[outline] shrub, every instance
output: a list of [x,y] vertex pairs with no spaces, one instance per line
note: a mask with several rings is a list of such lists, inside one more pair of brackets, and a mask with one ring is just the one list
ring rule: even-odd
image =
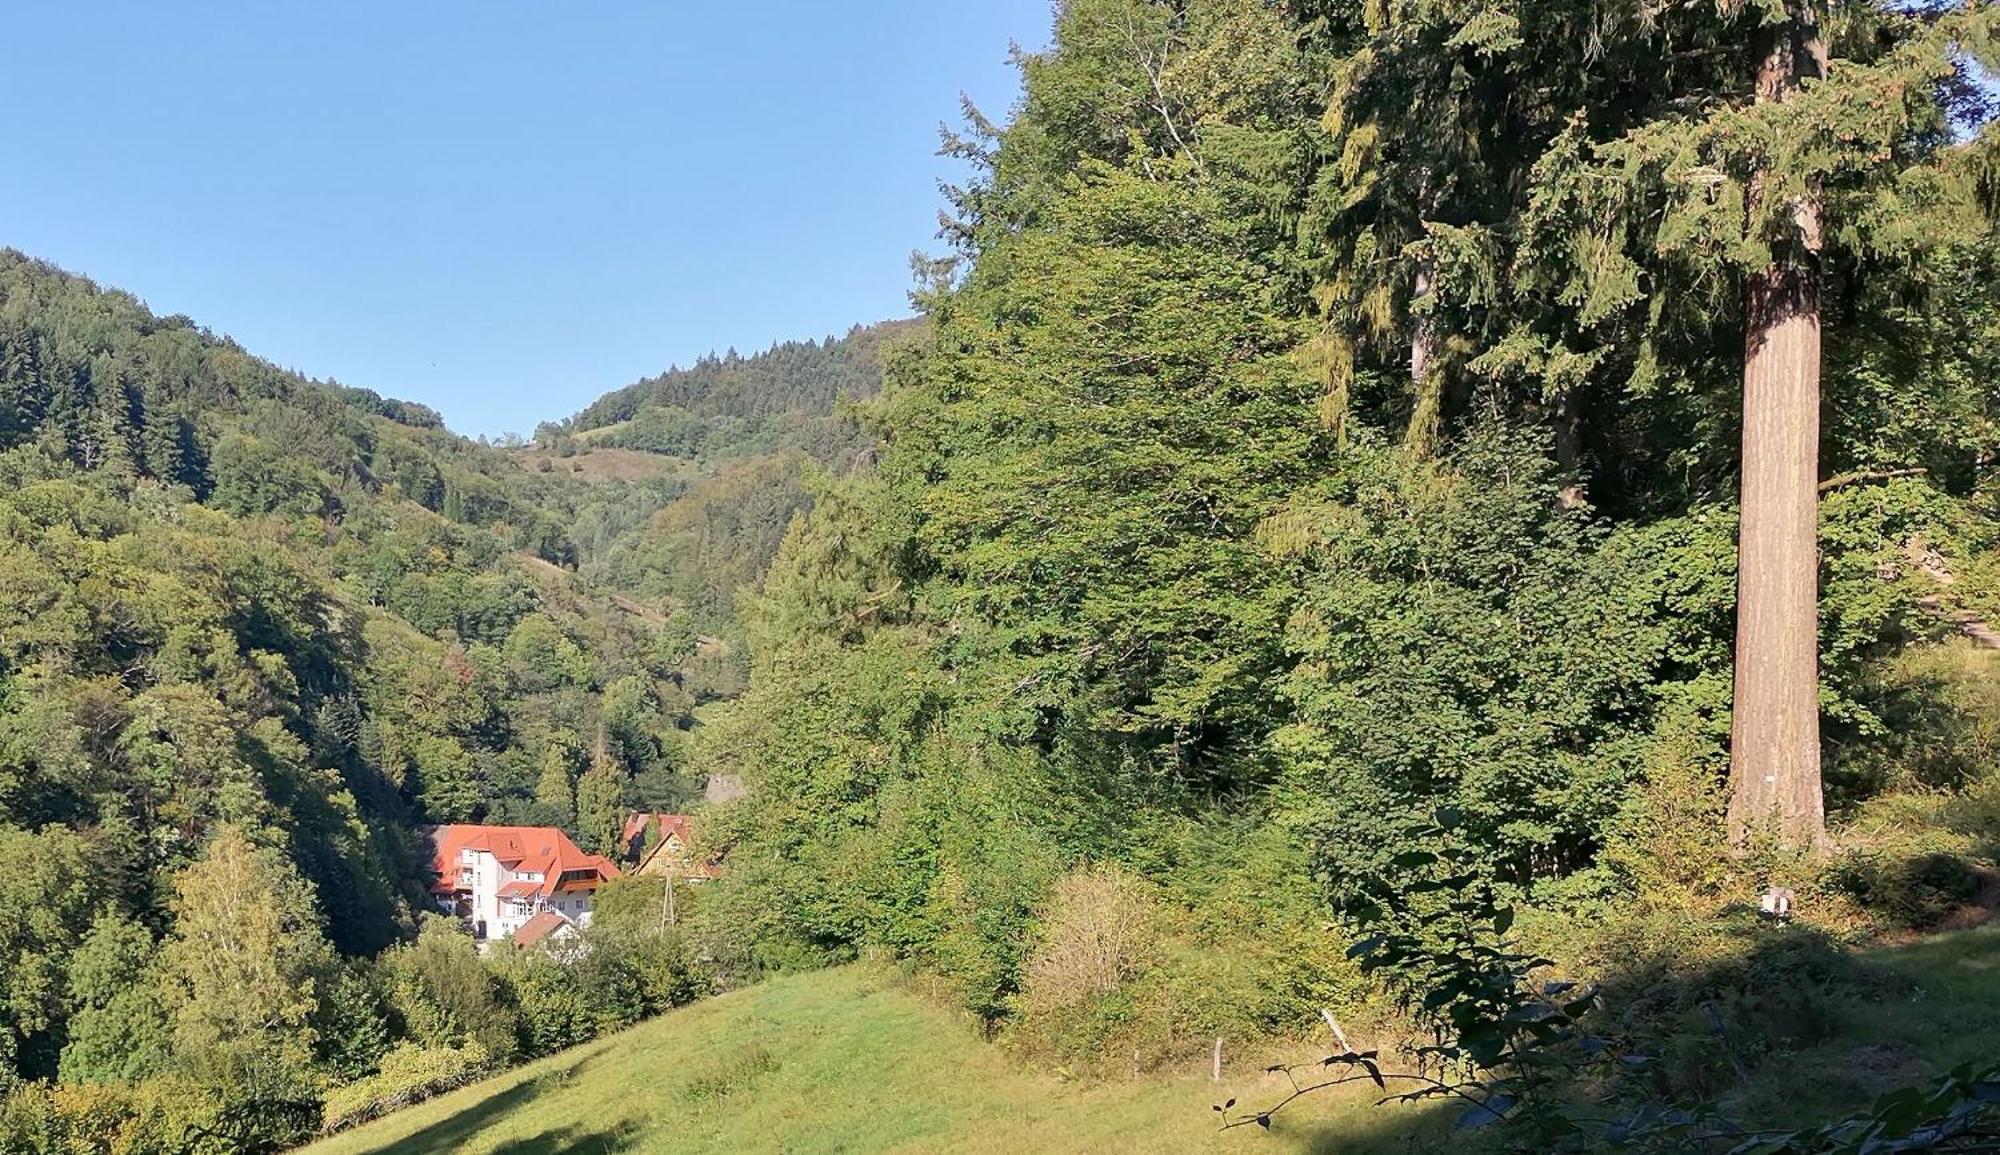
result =
[[1071,1016],[1090,1003],[1112,993],[1153,962],[1152,947],[1156,936],[1157,912],[1147,884],[1113,866],[1095,866],[1068,875],[1058,881],[1043,918],[1038,947],[1025,964],[1019,1007],[1030,1020]]
[[101,1155],[170,1150],[184,1125],[174,1120],[164,1097],[152,1090],[100,1085],[67,1086],[27,1083],[16,1087],[0,1104],[0,1150],[13,1155]]
[[1829,935],[1804,924],[1773,928],[1745,909],[1710,920],[1693,920],[1668,911],[1631,919],[1608,930],[1595,946],[1594,970],[1605,975],[1605,1004],[1614,1009],[1617,1031],[1638,1049],[1661,1060],[1649,1068],[1654,1093],[1670,1098],[1713,1098],[1735,1083],[1736,1071],[1779,1052],[1824,1041],[1840,1031],[1846,1009],[1882,995],[1885,981],[1862,965]]
[[1843,856],[1830,871],[1828,884],[1897,927],[1912,930],[1934,930],[1977,899],[1988,877],[1961,855],[1939,850],[1901,854],[1863,849]]
[[403,1041],[382,1056],[377,1074],[330,1090],[325,1099],[324,1131],[331,1132],[352,1126],[462,1085],[483,1074],[490,1067],[488,1054],[477,1042],[458,1047],[432,1046]]
[[539,954],[512,962],[502,970],[518,1012],[517,1027],[520,1051],[525,1057],[541,1056],[594,1039],[601,1029],[601,1013],[579,987],[567,968]]
[[509,1059],[515,1031],[512,1011],[502,1002],[494,973],[480,960],[475,942],[451,919],[426,915],[417,939],[386,952],[380,960],[394,1008],[406,1035],[427,1043],[448,1046],[475,1039],[486,1053],[503,1062]]

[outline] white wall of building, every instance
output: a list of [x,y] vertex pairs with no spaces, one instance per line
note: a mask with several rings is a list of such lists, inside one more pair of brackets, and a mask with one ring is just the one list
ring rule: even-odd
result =
[[468,848],[460,852],[460,871],[471,871],[469,888],[473,923],[485,923],[486,938],[497,939],[509,936],[536,913],[544,909],[555,909],[580,927],[589,925],[594,896],[590,891],[553,894],[546,899],[533,895],[517,900],[503,899],[498,892],[511,882],[543,883],[545,879],[541,873],[511,871],[488,850]]

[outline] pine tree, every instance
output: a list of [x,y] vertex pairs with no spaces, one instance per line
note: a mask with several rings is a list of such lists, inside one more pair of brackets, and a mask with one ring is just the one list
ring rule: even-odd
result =
[[0,448],[11,447],[31,438],[42,416],[43,403],[40,342],[32,331],[0,322]]
[[576,820],[583,848],[594,853],[609,855],[615,854],[626,813],[624,804],[625,786],[623,772],[610,755],[605,741],[600,736],[589,767],[576,783]]
[[559,824],[569,826],[575,823],[577,815],[576,785],[572,777],[571,752],[566,743],[559,741],[550,744],[543,754],[540,775],[535,790],[536,801],[557,815]]

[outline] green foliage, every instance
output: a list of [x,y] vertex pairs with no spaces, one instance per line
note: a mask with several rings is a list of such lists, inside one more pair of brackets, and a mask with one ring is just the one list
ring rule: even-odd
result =
[[530,1057],[552,1053],[626,1027],[707,993],[708,985],[679,934],[659,925],[656,905],[651,923],[614,916],[608,921],[594,915],[592,925],[578,941],[547,950],[532,948],[500,961],[495,972],[517,1014],[520,1055]]
[[334,1080],[358,1080],[377,1070],[396,1040],[393,1029],[391,1002],[379,970],[370,959],[349,961],[325,979],[312,1022],[318,1063]]
[[162,1152],[193,1147],[189,1131],[205,1104],[189,1100],[187,1088],[157,1084],[136,1090],[103,1086],[56,1087],[35,1083],[17,1089],[0,1102],[0,1149],[24,1155],[110,1155],[115,1152]]
[[327,1093],[323,1129],[329,1132],[345,1129],[467,1083],[488,1070],[487,1058],[475,1042],[458,1047],[430,1046],[403,1041],[381,1057],[379,1070],[367,1077],[343,1085]]
[[416,939],[386,951],[379,961],[388,986],[390,1001],[405,1037],[427,1046],[456,1047],[474,1043],[495,1061],[505,1062],[514,1055],[514,1014],[506,1005],[498,978],[483,965],[471,936],[452,919],[428,914]]
[[212,500],[216,507],[238,515],[277,513],[297,517],[318,516],[330,513],[331,495],[324,492],[311,468],[249,437],[240,435],[224,439],[216,448],[212,462],[215,482]]
[[651,444],[643,433],[619,431],[621,438],[594,437],[592,443],[629,444],[655,452],[691,455],[746,437],[744,430],[759,421],[799,413],[829,416],[840,399],[869,397],[879,389],[882,346],[912,324],[906,322],[853,328],[845,337],[817,342],[785,342],[746,359],[732,349],[724,356],[706,355],[690,369],[675,369],[604,395],[573,418],[549,431],[552,439],[601,430],[639,419],[659,442]]
[[87,937],[68,961],[70,1012],[59,1072],[62,1083],[134,1083],[167,1069],[171,1048],[169,1016],[155,972],[156,943],[147,929],[117,914],[99,915]]
[[1335,888],[1357,873],[1370,876],[1403,848],[1424,843],[1409,832],[1439,803],[1455,807],[1493,876],[1528,884],[1588,867],[1639,768],[1649,731],[1668,705],[1719,710],[1725,703],[1702,700],[1701,668],[1725,668],[1727,615],[1733,593],[1725,576],[1682,594],[1679,616],[1658,611],[1700,571],[1730,527],[1720,519],[1621,535],[1549,501],[1556,484],[1546,459],[1518,437],[1490,430],[1438,461],[1413,462],[1396,453],[1371,455],[1321,495],[1299,500],[1285,527],[1308,564],[1287,636],[1298,663],[1286,681],[1296,720],[1277,738],[1323,850],[1320,869]]
[[[0,887],[0,958],[5,958],[4,978],[0,980],[0,1022],[5,1022],[0,1047],[13,1071],[50,1075],[57,1028],[67,1008],[65,973],[75,962],[102,896],[88,844],[76,833],[57,827],[38,834],[14,828],[0,829],[0,855],[15,866]],[[81,963],[89,968],[97,952],[86,953]]]
[[[1749,45],[1792,12],[1768,5],[1675,8],[1079,0],[1059,6],[1050,48],[1020,57],[1024,98],[1004,130],[978,115],[945,145],[975,176],[947,193],[954,257],[923,265],[922,320],[703,361],[615,392],[521,448],[455,439],[426,408],[287,374],[205,331],[8,251],[0,268],[0,853],[27,863],[0,891],[5,1126],[32,1150],[110,1135],[138,1151],[171,1128],[212,1147],[264,1148],[302,1135],[331,1081],[339,1120],[447,1085],[475,1068],[589,1039],[728,981],[885,951],[924,970],[986,1026],[1074,1068],[1170,1060],[1209,1037],[1288,1031],[1372,993],[1323,935],[1325,901],[1381,933],[1369,965],[1412,999],[1464,1093],[1550,1142],[1575,1140],[1557,1091],[1589,1009],[1537,989],[1507,924],[1639,912],[1603,937],[1699,912],[1680,947],[1702,972],[1632,949],[1654,1064],[1667,1088],[1714,1096],[1729,1072],[1681,1021],[1705,1005],[1757,1055],[1834,1031],[1839,952],[1809,934],[1757,941],[1717,912],[1765,869],[1887,926],[1946,924],[1987,879],[1993,729],[1973,678],[1924,664],[1941,616],[1995,606],[1992,383],[2000,364],[1989,104],[1966,61],[1993,56],[1990,11],[1846,1],[1826,13],[1831,74],[1787,102],[1755,101]],[[1712,832],[1727,733],[1744,277],[1816,246],[1782,206],[1810,195],[1826,209],[1821,664],[1830,806],[1855,843],[1824,872],[1775,858],[1726,863]],[[750,788],[705,825],[730,865],[664,932],[650,885],[610,888],[587,948],[482,959],[466,936],[419,909],[418,821],[553,821],[609,852],[632,805],[680,805],[703,776]],[[1875,1124],[1914,1128],[1984,1092],[1975,1071],[1916,1108],[1898,1099]],[[1902,839],[1887,790],[1952,790]],[[1331,1066],[1372,1083],[1385,1073],[1349,1053]]]
[[299,1103],[317,1104],[318,1085],[312,1057],[317,1035],[311,1024],[319,985],[334,967],[333,953],[318,931],[310,888],[278,853],[254,846],[237,827],[222,827],[198,859],[175,878],[174,931],[160,952],[161,987],[165,993],[175,1071],[217,1096],[245,1146],[260,1146],[298,1139]]
[[611,855],[619,852],[619,838],[628,809],[625,804],[625,782],[617,766],[601,749],[593,758],[590,766],[578,779],[576,785],[577,822],[584,849],[591,853]]
[[[1978,41],[1980,12],[1848,4],[1829,25],[1834,78],[1781,110],[1751,101],[1760,7],[1614,13],[1557,4],[1519,8],[1078,0],[1059,9],[1051,48],[1022,58],[1023,101],[1005,129],[977,115],[946,147],[977,173],[951,196],[957,256],[925,267],[927,331],[891,358],[882,395],[856,412],[883,440],[872,466],[830,480],[787,534],[759,595],[742,603],[751,681],[690,743],[697,771],[744,778],[751,792],[715,819],[731,871],[704,899],[695,930],[729,974],[814,966],[882,948],[935,974],[968,1008],[1065,1060],[1135,1044],[1161,1058],[1217,1027],[1293,1028],[1365,988],[1311,936],[1320,896],[1357,915],[1401,854],[1442,850],[1428,817],[1447,806],[1464,890],[1559,917],[1592,917],[1624,902],[1709,913],[1751,884],[1713,836],[1730,724],[1743,277],[1799,241],[1771,206],[1810,186],[1827,197],[1827,332],[1821,663],[1831,808],[1849,821],[1929,749],[1962,787],[1982,734],[1900,661],[1935,635],[1940,582],[1913,560],[1934,553],[1969,574],[1994,541],[1979,463],[1994,449],[1985,393],[1996,351],[1990,226],[1976,215],[1951,134],[1987,116],[1947,46]],[[1146,961],[1065,985],[1040,952],[1092,937],[1087,916],[1142,907]],[[1319,891],[1248,890],[1279,861],[1311,869]],[[1106,872],[1127,885],[1094,906],[1063,895]],[[1234,832],[1256,852],[1199,847],[1184,832]],[[1231,927],[1296,946],[1281,964]],[[1233,923],[1202,909],[1224,894]]]

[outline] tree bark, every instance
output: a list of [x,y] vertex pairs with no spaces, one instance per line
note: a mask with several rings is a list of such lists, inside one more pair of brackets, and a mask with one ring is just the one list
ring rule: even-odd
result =
[[1583,506],[1587,500],[1585,485],[1579,473],[1582,462],[1580,399],[1574,389],[1563,390],[1556,400],[1555,427],[1555,450],[1557,467],[1566,479],[1558,495],[1558,502],[1563,509],[1574,509]]
[[[1818,261],[1822,226],[1820,200],[1809,194],[1789,204],[1797,236],[1775,246],[1772,265],[1751,278],[1747,287],[1743,406],[1741,511],[1729,825],[1738,844],[1768,828],[1787,846],[1817,846],[1825,831],[1819,732],[1817,657],[1817,536],[1821,326]],[[1782,102],[1797,91],[1802,74],[1825,75],[1825,52],[1810,10],[1795,4],[1790,21],[1763,30],[1757,102]],[[1753,217],[1762,190],[1752,185]]]
[[1418,304],[1425,301],[1433,291],[1433,268],[1427,257],[1417,265],[1413,284],[1409,368],[1413,397],[1413,407],[1405,442],[1420,455],[1427,455],[1434,447],[1442,416],[1442,382],[1435,362],[1439,345],[1438,322],[1434,313],[1417,311]]

